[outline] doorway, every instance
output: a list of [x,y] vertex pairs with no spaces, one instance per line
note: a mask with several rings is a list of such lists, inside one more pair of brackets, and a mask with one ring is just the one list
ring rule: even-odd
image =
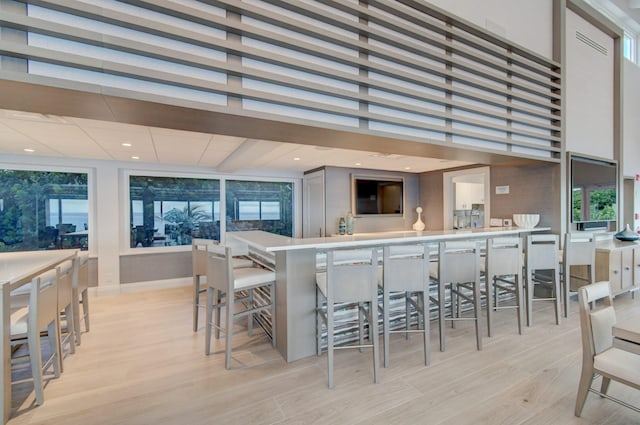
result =
[[449,230],[456,228],[477,228],[488,227],[488,222],[490,215],[490,167],[485,167],[474,168],[443,173],[443,216],[444,229]]

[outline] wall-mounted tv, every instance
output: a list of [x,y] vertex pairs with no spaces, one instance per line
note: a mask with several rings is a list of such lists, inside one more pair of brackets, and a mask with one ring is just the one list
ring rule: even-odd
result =
[[404,206],[404,179],[400,177],[377,177],[352,175],[352,210],[355,216],[366,216],[379,215],[390,216],[394,215],[399,216],[403,216]]
[[617,220],[617,163],[591,159],[571,155],[570,165],[571,171],[571,221],[575,223],[598,222],[608,222]]

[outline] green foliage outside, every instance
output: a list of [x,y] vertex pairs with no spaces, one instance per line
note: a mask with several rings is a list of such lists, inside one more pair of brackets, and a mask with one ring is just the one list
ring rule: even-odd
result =
[[581,210],[582,202],[582,190],[574,190],[572,198],[573,208],[572,216],[574,222],[589,221],[607,221],[616,220],[616,190],[612,188],[606,189],[594,190],[590,192],[590,202],[587,210],[584,215]]

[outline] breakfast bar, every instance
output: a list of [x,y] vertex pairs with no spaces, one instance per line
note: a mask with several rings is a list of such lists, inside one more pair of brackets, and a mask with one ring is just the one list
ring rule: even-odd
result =
[[276,347],[285,359],[289,362],[315,355],[316,351],[315,320],[315,290],[316,254],[327,250],[344,248],[379,247],[417,243],[436,243],[445,241],[484,240],[491,237],[524,235],[533,232],[544,232],[550,229],[540,227],[529,229],[510,227],[494,227],[469,230],[409,231],[400,231],[369,233],[329,237],[303,238],[290,238],[261,231],[227,232],[227,243],[243,246],[251,254],[261,257],[273,256],[275,260],[276,282],[276,322],[277,330]]

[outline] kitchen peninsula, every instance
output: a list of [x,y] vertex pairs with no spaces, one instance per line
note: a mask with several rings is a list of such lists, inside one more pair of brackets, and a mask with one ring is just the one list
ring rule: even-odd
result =
[[546,232],[549,228],[535,228],[531,229],[494,227],[469,230],[401,231],[369,233],[329,237],[303,238],[290,238],[261,231],[231,232],[227,233],[227,243],[247,251],[252,257],[267,260],[261,262],[274,266],[276,273],[276,322],[277,330],[276,347],[287,361],[293,361],[316,354],[315,317],[315,288],[316,254],[331,249],[352,248],[420,243],[436,243],[444,241],[485,240],[492,237],[525,235],[534,232]]

